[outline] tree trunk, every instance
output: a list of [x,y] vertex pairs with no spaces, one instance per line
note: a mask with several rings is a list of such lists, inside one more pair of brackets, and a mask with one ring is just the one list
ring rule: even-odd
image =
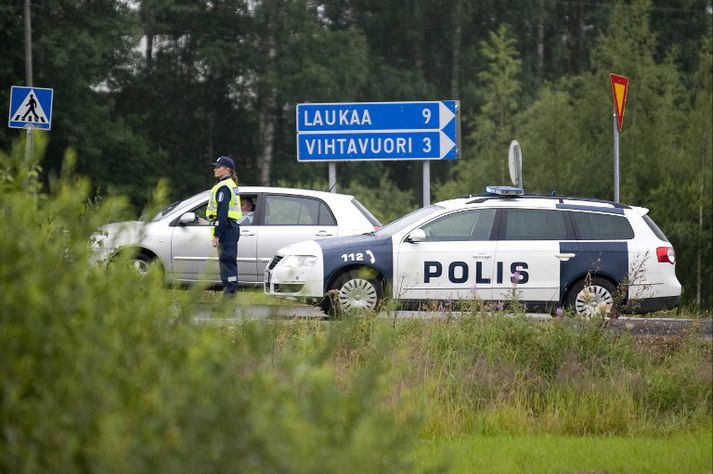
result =
[[275,95],[275,90],[271,87],[268,92],[263,105],[260,111],[259,123],[260,135],[261,149],[259,165],[260,173],[260,184],[264,186],[270,185],[272,163],[273,159],[273,146],[275,127],[274,119]]
[[457,100],[460,96],[460,84],[459,82],[460,72],[462,24],[461,17],[461,0],[456,0],[454,3],[453,10],[455,25],[455,30],[453,34],[452,51],[452,66],[451,70],[450,99]]
[[537,29],[537,70],[540,81],[544,79],[544,23],[545,19],[544,4],[544,0],[539,0],[539,7]]
[[143,22],[145,43],[145,64],[147,72],[152,70],[153,56],[154,31],[152,6],[151,2],[145,1],[141,5],[143,12]]
[[153,42],[154,35],[147,31],[145,34],[146,42],[145,57],[146,63],[146,67],[147,71],[151,71],[152,69]]
[[267,52],[267,62],[263,72],[264,82],[262,86],[262,96],[260,101],[259,118],[259,133],[261,150],[257,164],[260,172],[260,184],[264,186],[270,185],[273,159],[273,147],[275,131],[275,113],[277,89],[276,57],[277,53],[276,46],[276,18],[277,14],[273,11],[268,11],[265,26],[265,45]]
[[704,234],[704,214],[705,192],[705,185],[706,157],[710,155],[710,146],[706,146],[711,142],[705,139],[701,157],[700,198],[698,213],[698,234],[699,236],[697,248],[696,283],[696,305],[700,308],[702,304],[703,270],[703,246],[705,245],[702,237]]

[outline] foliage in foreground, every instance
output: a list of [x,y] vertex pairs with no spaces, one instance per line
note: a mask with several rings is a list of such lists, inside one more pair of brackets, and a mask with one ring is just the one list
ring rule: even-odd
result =
[[110,200],[86,206],[87,182],[64,175],[50,194],[39,193],[18,155],[0,157],[0,299],[2,306],[0,317],[0,472],[158,472],[338,472],[346,470],[368,472],[409,470],[399,453],[407,449],[411,431],[382,410],[379,361],[371,357],[345,377],[354,390],[339,390],[336,371],[327,362],[331,346],[297,358],[288,344],[277,350],[271,328],[255,322],[226,332],[191,325],[193,290],[178,297],[162,288],[161,276],[155,271],[143,280],[119,263],[106,269],[90,265],[89,237],[100,224],[117,218],[127,206],[124,200]]

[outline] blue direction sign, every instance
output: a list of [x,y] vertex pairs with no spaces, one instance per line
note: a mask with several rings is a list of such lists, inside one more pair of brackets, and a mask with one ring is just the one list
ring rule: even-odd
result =
[[53,97],[53,89],[35,87],[11,86],[11,93],[8,124],[10,128],[27,128],[29,127],[46,130],[51,130],[51,124]]
[[297,149],[298,161],[348,161],[371,160],[455,160],[459,152],[459,101],[432,101],[426,102],[339,103],[321,104],[298,104],[297,109]]

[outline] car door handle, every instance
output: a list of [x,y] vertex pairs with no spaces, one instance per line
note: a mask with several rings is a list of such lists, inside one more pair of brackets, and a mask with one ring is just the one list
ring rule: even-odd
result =
[[476,253],[471,255],[476,259],[488,259],[492,257],[492,253],[482,252],[480,253]]
[[252,236],[256,235],[255,232],[253,232],[249,230],[241,230],[240,235],[241,236]]
[[319,237],[324,237],[333,236],[333,233],[326,231],[322,230],[313,234]]
[[576,254],[574,253],[559,253],[554,256],[562,261],[567,261],[576,256]]

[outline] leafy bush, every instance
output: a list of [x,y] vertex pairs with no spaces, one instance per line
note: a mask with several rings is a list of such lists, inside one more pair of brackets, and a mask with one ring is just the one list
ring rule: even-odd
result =
[[[329,354],[335,348],[330,335],[280,338],[281,330],[255,321],[226,330],[191,324],[197,289],[184,292],[166,291],[158,271],[140,279],[127,265],[115,264],[105,268],[91,265],[90,238],[99,225],[126,215],[127,203],[124,198],[108,198],[88,205],[89,183],[67,172],[44,194],[35,181],[36,174],[25,173],[21,154],[17,150],[9,156],[0,156],[0,302],[0,428],[0,472],[160,472],[370,472],[411,470],[399,453],[408,448],[411,430],[383,410],[380,358],[374,350],[346,378],[327,363]],[[73,158],[69,152],[64,168],[71,169]]]

